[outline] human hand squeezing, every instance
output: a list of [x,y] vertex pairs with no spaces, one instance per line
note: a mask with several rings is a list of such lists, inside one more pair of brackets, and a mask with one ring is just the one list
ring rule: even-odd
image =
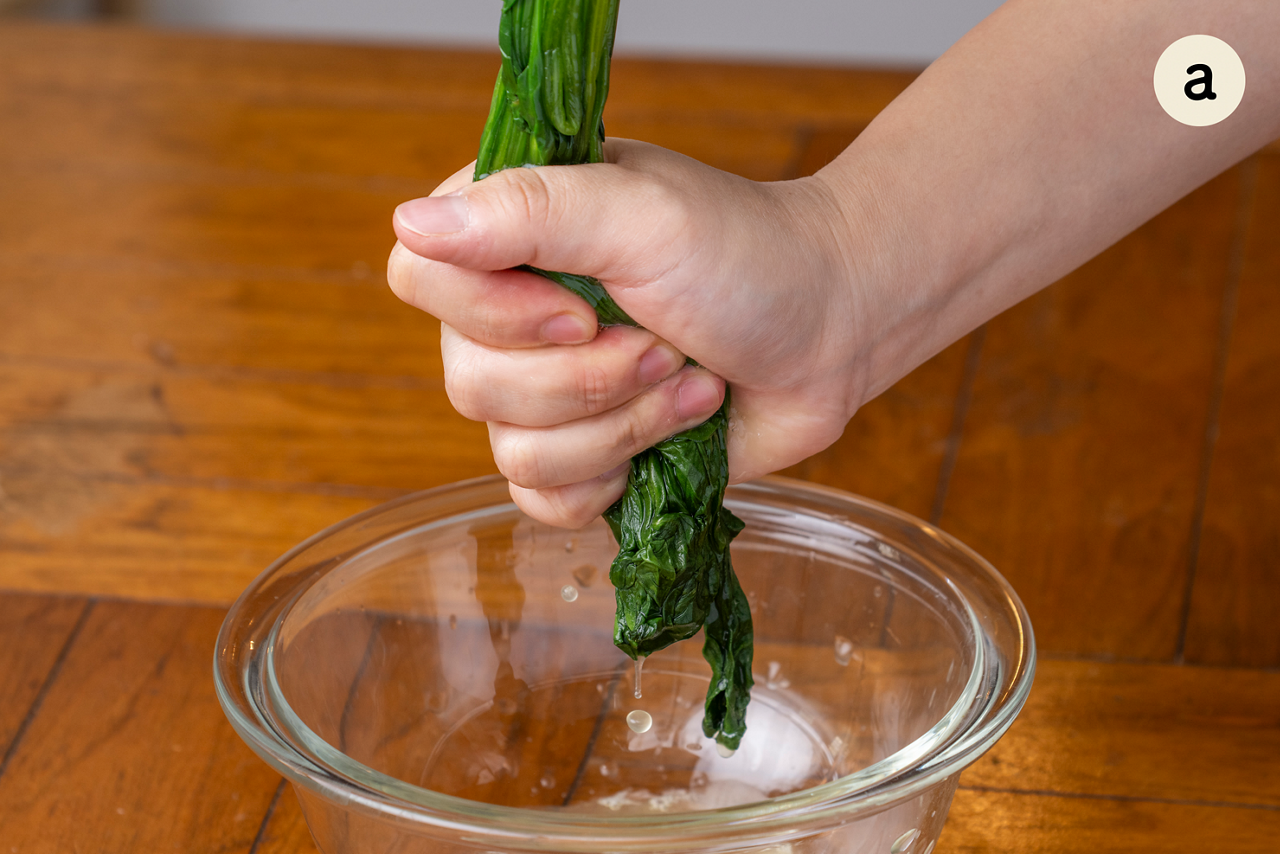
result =
[[[463,415],[489,422],[494,455],[521,509],[553,525],[582,526],[622,495],[630,456],[707,418],[720,404],[726,380],[731,388],[728,452],[729,482],[740,482],[790,465],[832,444],[859,406],[966,332],[1072,270],[1187,193],[1280,135],[1280,7],[1246,0],[1135,0],[1131,2],[1010,0],[924,71],[836,160],[811,178],[773,183],[752,183],[651,145],[610,139],[603,164],[505,170],[472,185],[469,168],[446,181],[431,197],[399,207],[388,279],[400,298],[441,318],[447,392]],[[1174,122],[1156,103],[1146,62],[1186,32],[1210,32],[1210,25],[1250,63],[1250,94],[1228,121],[1204,129]],[[509,269],[521,264],[596,277],[642,329],[598,327],[588,304],[549,280]],[[704,367],[684,367],[685,355]]]
[[[471,184],[469,168],[453,175],[428,198],[405,203],[395,213],[396,246],[389,262],[389,283],[401,299],[441,319],[446,389],[456,409],[469,418],[488,422],[494,457],[521,509],[546,522],[576,528],[596,517],[622,494],[631,455],[709,418],[723,400],[726,380],[732,387],[728,455],[730,482],[740,482],[795,463],[834,442],[862,398],[852,360],[859,316],[844,259],[824,223],[840,219],[840,211],[819,180],[759,184],[721,172],[672,152],[636,141],[610,140],[604,164],[507,170]],[[598,326],[587,302],[544,278],[511,269],[521,264],[594,276],[644,329]],[[686,355],[703,367],[685,366]]]

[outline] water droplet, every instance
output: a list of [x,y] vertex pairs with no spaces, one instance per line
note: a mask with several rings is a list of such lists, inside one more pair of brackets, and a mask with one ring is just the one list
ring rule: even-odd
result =
[[721,757],[726,759],[731,758],[735,755],[736,751],[720,743],[717,743],[716,748],[717,748],[717,752]]
[[596,566],[585,564],[573,570],[572,574],[575,580],[583,587],[589,587],[594,580],[597,574]]
[[596,683],[596,686],[595,686],[597,693],[602,694],[604,693],[605,687],[604,683]]
[[899,837],[890,847],[890,854],[905,854],[919,837],[919,833],[918,829],[911,829]]
[[545,789],[550,789],[554,787],[556,782],[555,777],[549,773],[542,776],[539,781],[540,786]]
[[775,690],[789,687],[790,681],[781,676],[781,664],[776,661],[770,661],[768,665],[768,671],[766,681],[766,687]]
[[576,546],[576,540],[568,540],[564,545],[564,549],[566,553],[571,553],[575,550]]
[[599,768],[599,773],[604,777],[610,777],[614,772],[614,768],[606,762],[601,764]]
[[572,585],[564,585],[560,591],[562,599],[567,602],[573,602],[578,598],[579,594],[577,588]]
[[837,634],[834,638],[834,653],[836,662],[842,666],[848,666],[852,657],[854,649],[854,644],[849,638]]
[[456,629],[458,621],[456,615],[457,614],[450,614],[448,621],[450,629]]
[[899,560],[901,556],[898,550],[887,544],[882,542],[877,545],[878,551],[885,557],[891,560]]
[[883,590],[881,586],[876,586],[873,590],[873,596],[876,598],[881,598],[882,594],[883,594]]
[[642,672],[645,656],[638,656],[634,662],[634,696],[637,700],[642,698]]
[[651,715],[643,710],[632,710],[626,717],[627,724],[631,730],[637,733],[645,733],[651,729],[653,722]]

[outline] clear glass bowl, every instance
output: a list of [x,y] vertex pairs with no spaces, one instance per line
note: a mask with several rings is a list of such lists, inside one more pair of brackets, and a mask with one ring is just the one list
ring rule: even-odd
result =
[[510,502],[505,481],[495,476],[409,496],[337,524],[290,551],[254,582],[228,613],[216,650],[215,675],[220,702],[240,736],[294,785],[316,843],[325,854],[365,852],[720,852],[929,854],[942,828],[959,773],[1002,735],[1023,705],[1033,679],[1034,645],[1027,613],[1010,587],[984,560],[944,532],[891,508],[825,487],[774,477],[728,489],[727,504],[747,525],[733,545],[733,562],[752,606],[756,640],[748,731],[736,755],[725,756],[701,732],[702,701],[710,677],[698,637],[651,656],[644,666],[642,699],[633,695],[633,663],[611,644],[614,606],[608,570],[617,545],[600,519],[578,532],[555,529],[529,519]]

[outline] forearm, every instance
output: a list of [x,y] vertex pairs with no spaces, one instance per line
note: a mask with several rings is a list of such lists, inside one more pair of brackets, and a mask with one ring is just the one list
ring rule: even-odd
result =
[[[886,283],[895,293],[866,296],[858,399],[869,400],[928,357],[994,315],[1069,272],[1184,195],[1280,135],[1280,4],[1261,0],[1079,0],[1012,0],[948,51],[874,121],[845,153],[816,177],[840,206],[850,281]],[[1243,61],[1248,81],[1244,99],[1229,119],[1206,128],[1181,125],[1162,110],[1153,93],[1153,67],[1165,48],[1180,37],[1197,33],[1211,34],[1231,44]]]

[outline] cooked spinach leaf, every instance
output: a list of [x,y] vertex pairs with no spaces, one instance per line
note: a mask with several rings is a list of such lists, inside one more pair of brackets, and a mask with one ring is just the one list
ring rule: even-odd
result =
[[[633,658],[646,656],[704,630],[703,654],[712,670],[703,723],[704,733],[729,749],[737,749],[745,730],[745,713],[752,685],[752,622],[748,603],[730,563],[729,546],[744,524],[722,505],[727,481],[726,437],[729,402],[727,393],[722,408],[704,424],[668,439],[634,457],[625,493],[604,515],[621,547],[609,574],[616,591],[615,644]],[[477,161],[475,181],[508,167],[600,163],[604,138],[603,117],[619,0],[504,0],[499,32],[502,61]],[[637,325],[594,278],[524,267],[557,282],[587,300],[602,325]]]

